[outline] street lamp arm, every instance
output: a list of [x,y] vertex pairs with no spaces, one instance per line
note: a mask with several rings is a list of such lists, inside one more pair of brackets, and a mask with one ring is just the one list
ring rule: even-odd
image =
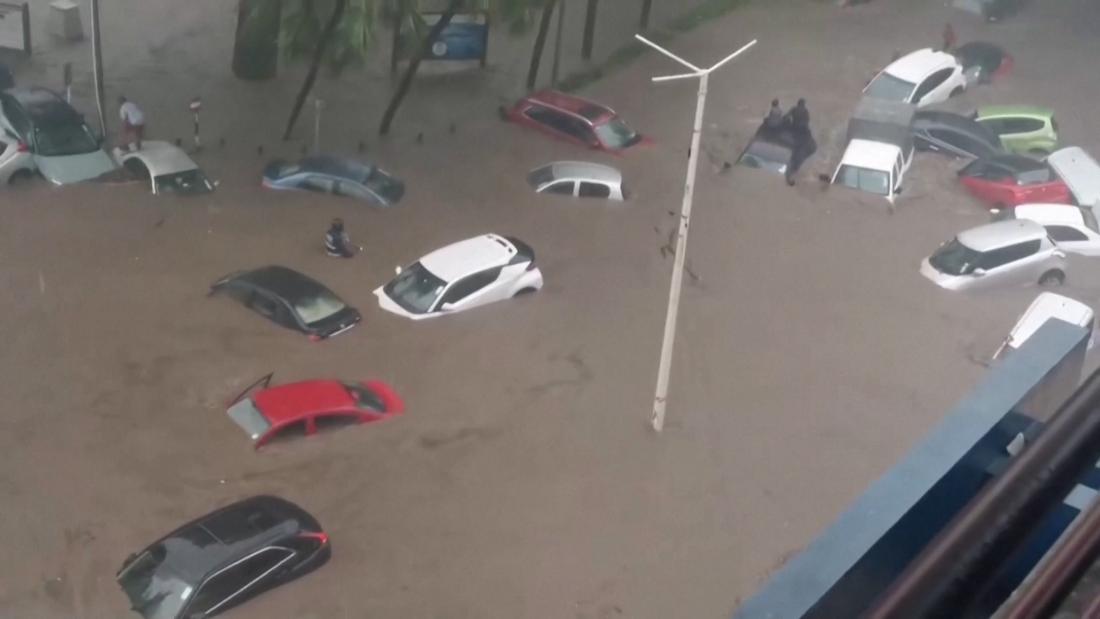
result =
[[691,73],[654,77],[650,81],[657,82],[663,82],[682,79],[693,78],[698,78],[706,74],[708,72],[695,72]]
[[689,68],[694,72],[699,73],[703,72],[704,70],[685,60],[674,54],[668,50],[638,34],[634,34],[636,39],[649,46],[664,55]]
[[723,59],[716,63],[708,69],[706,69],[706,73],[712,72],[719,68],[756,44],[758,40],[754,39]]

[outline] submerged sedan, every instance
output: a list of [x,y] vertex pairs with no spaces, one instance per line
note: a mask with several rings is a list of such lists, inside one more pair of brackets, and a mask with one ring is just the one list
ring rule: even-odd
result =
[[373,164],[365,163],[350,158],[328,155],[317,155],[304,158],[295,164],[278,160],[268,163],[263,172],[262,185],[267,188],[281,190],[302,190],[333,194],[361,200],[381,206],[392,206],[398,203],[404,195],[405,187],[403,182]]
[[212,192],[215,186],[193,160],[180,148],[167,142],[159,141],[143,141],[141,149],[134,151],[115,149],[115,155],[124,168],[138,178],[150,183],[152,194],[157,195],[168,193],[187,195]]

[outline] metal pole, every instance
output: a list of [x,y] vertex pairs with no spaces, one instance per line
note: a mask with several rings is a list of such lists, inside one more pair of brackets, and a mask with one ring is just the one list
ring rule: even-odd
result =
[[551,85],[556,87],[559,79],[559,69],[561,52],[563,28],[566,0],[558,0],[557,5],[558,14],[557,27],[555,38],[555,46],[552,67]]
[[93,63],[93,80],[101,135],[105,136],[107,132],[105,110],[103,79],[102,57],[100,25],[99,0],[90,0],[90,12],[92,31]]
[[315,99],[315,115],[314,138],[314,147],[313,149],[315,153],[319,153],[320,149],[321,113],[324,106],[324,101],[318,98],[319,99]]
[[699,86],[695,116],[688,160],[688,164],[677,240],[674,250],[674,261],[658,374],[656,391],[653,404],[652,427],[659,432],[663,429],[666,411],[667,396],[683,275],[694,190],[709,73],[704,73],[699,79]]

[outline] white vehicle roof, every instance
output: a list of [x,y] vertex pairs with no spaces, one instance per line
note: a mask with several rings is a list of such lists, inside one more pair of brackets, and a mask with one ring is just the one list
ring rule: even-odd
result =
[[885,68],[885,72],[895,77],[915,84],[921,82],[930,74],[941,69],[954,67],[958,66],[958,61],[953,55],[940,51],[936,51],[930,48],[925,48],[913,52],[895,61]]
[[1037,222],[1027,219],[1014,219],[985,224],[960,232],[957,236],[958,241],[964,245],[976,251],[983,252],[1031,240],[1046,238],[1047,233],[1044,227]]
[[197,164],[181,149],[172,144],[162,141],[149,141],[143,140],[141,149],[137,151],[122,151],[119,156],[121,162],[136,158],[143,162],[153,177],[197,169]]
[[1050,154],[1046,160],[1049,164],[1070,189],[1079,205],[1096,208],[1100,206],[1100,165],[1082,148],[1074,146],[1060,149]]
[[1059,224],[1086,225],[1080,207],[1066,204],[1054,204],[1032,203],[1019,205],[1014,208],[1016,218],[1034,221],[1044,225]]
[[622,175],[618,170],[610,166],[591,162],[569,161],[559,161],[547,164],[551,169],[554,179],[592,180],[615,185],[621,183]]
[[484,269],[507,264],[517,253],[516,247],[504,237],[490,233],[451,244],[431,252],[420,259],[420,263],[439,278],[449,282]]
[[840,165],[846,165],[873,170],[890,171],[897,159],[900,149],[896,145],[861,139],[851,139],[845,151]]
[[1010,333],[1007,343],[1011,348],[1018,348],[1048,320],[1052,318],[1057,318],[1074,325],[1087,328],[1091,325],[1094,315],[1093,310],[1085,304],[1071,298],[1051,292],[1043,292],[1037,297],[1020,318]]

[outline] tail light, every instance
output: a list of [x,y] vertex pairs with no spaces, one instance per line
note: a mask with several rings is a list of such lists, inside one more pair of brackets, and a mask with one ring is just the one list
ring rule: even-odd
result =
[[26,143],[19,141],[21,142],[17,142],[16,149],[17,152],[29,152],[29,147]]
[[329,543],[329,536],[323,532],[303,532],[298,535],[299,538],[306,539],[316,540],[321,547]]

